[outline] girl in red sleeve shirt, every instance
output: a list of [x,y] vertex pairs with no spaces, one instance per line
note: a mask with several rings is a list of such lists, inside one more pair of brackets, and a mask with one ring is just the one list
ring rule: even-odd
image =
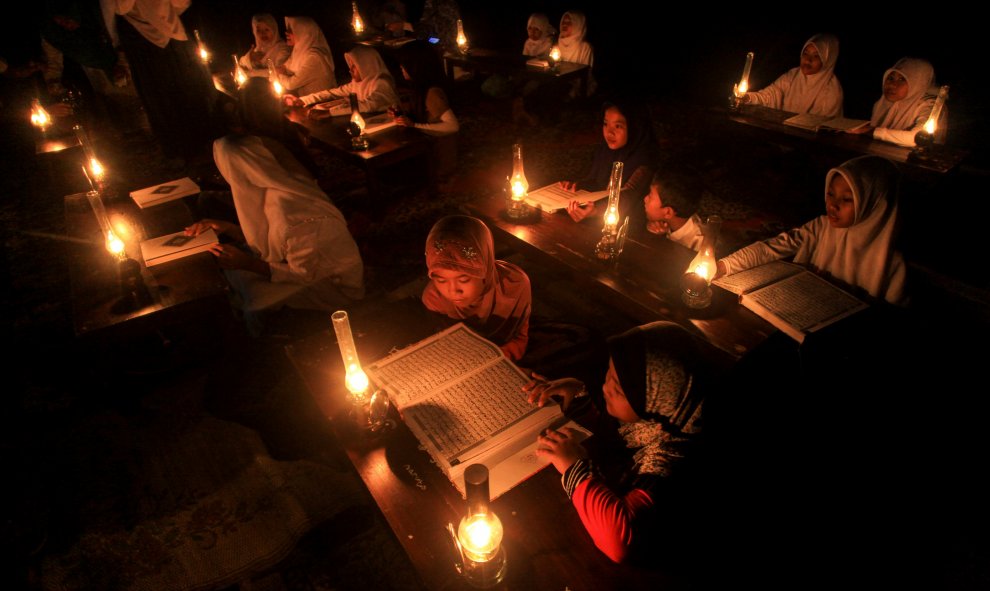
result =
[[[631,330],[609,340],[609,368],[602,389],[606,411],[621,423],[617,431],[627,447],[633,450],[632,464],[620,478],[605,478],[569,429],[549,430],[538,437],[538,453],[548,458],[562,475],[562,484],[597,547],[615,562],[623,562],[635,548],[648,547],[646,521],[658,501],[660,488],[687,455],[700,434],[704,383],[711,374],[707,356],[702,354],[705,346],[679,326],[669,322],[655,322]],[[573,397],[585,394],[585,385],[571,377],[547,382],[535,375],[536,380],[525,387],[531,401],[542,406],[552,396],[561,396],[565,408]]]

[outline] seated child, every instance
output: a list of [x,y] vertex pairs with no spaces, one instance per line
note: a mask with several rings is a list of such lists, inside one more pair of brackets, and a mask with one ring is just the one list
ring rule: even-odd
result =
[[792,257],[794,262],[808,265],[819,272],[866,291],[872,296],[896,304],[905,304],[906,265],[901,255],[895,248],[897,206],[898,170],[889,160],[876,156],[861,156],[845,162],[827,173],[825,187],[826,214],[768,240],[752,244],[718,261],[717,277],[734,273],[775,260]]
[[743,103],[757,104],[780,110],[798,113],[807,113],[831,117],[837,117],[843,115],[843,90],[834,72],[839,50],[839,42],[835,36],[827,34],[818,34],[809,39],[802,48],[799,67],[793,68],[782,75],[769,86],[759,91],[746,93],[742,99]]
[[702,188],[700,180],[696,176],[669,170],[661,170],[654,174],[650,187],[650,191],[644,199],[644,205],[647,222],[647,230],[655,234],[664,234],[669,239],[694,250],[698,250],[705,239],[701,229],[701,221],[696,212],[701,199]]
[[[923,128],[933,109],[938,90],[935,84],[935,76],[933,66],[925,60],[913,58],[903,58],[885,72],[883,82],[883,94],[874,105],[871,118],[870,125],[852,131],[852,133],[871,133],[874,139],[909,147],[915,146],[915,134]],[[944,143],[947,130],[947,110],[942,109],[937,126],[935,142]]]
[[529,279],[525,272],[514,264],[494,259],[494,247],[491,232],[481,220],[469,216],[455,215],[443,218],[434,225],[427,239],[425,255],[430,281],[422,295],[422,300],[427,309],[457,321],[463,322],[483,336],[499,345],[507,357],[516,362],[526,353],[532,297]]
[[[634,328],[608,340],[609,364],[602,390],[606,412],[619,421],[618,433],[630,450],[618,478],[605,477],[607,465],[588,458],[588,454],[569,428],[549,429],[537,438],[537,454],[549,459],[562,476],[562,485],[596,546],[615,562],[621,562],[635,554],[645,558],[655,549],[650,538],[657,533],[659,509],[672,504],[670,484],[696,446],[701,433],[703,401],[711,388],[715,365],[710,348],[674,323],[661,321]],[[585,385],[572,377],[549,381],[534,375],[535,380],[524,387],[530,402],[542,406],[553,396],[560,396],[565,410],[573,398],[586,392]]]
[[277,22],[271,14],[261,13],[252,16],[252,29],[255,39],[255,43],[248,52],[239,58],[239,63],[251,76],[268,77],[268,72],[267,64],[270,59],[276,67],[282,64],[290,57],[291,49],[280,36]]
[[552,36],[555,32],[546,15],[541,13],[533,13],[529,18],[527,24],[527,29],[528,37],[524,44],[522,54],[530,57],[544,57],[550,54],[553,43]]
[[358,44],[344,54],[351,76],[351,81],[338,87],[320,91],[298,97],[291,94],[284,95],[283,99],[289,106],[307,106],[337,98],[346,98],[351,94],[355,94],[358,101],[358,107],[361,112],[383,111],[400,103],[395,88],[394,81],[379,53],[373,48]]
[[[649,191],[649,184],[653,176],[653,164],[656,159],[657,147],[648,113],[643,106],[623,103],[604,103],[602,113],[602,141],[595,149],[589,169],[581,180],[561,180],[558,185],[570,191],[582,189],[590,191],[600,191],[608,188],[613,163],[617,161],[624,162],[621,207],[625,211],[629,203],[640,198]],[[568,203],[567,212],[574,221],[578,222],[598,211],[603,211],[604,203],[599,209],[594,202],[583,204],[575,200]]]

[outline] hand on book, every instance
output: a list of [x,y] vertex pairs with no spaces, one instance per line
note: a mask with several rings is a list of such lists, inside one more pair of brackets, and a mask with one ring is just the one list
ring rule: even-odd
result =
[[282,98],[285,105],[289,107],[300,107],[304,106],[302,99],[294,95],[290,94],[284,94]]
[[581,202],[574,200],[570,200],[566,211],[573,221],[580,222],[594,213],[595,209],[595,202]]
[[568,427],[563,427],[558,430],[552,429],[547,429],[537,437],[536,455],[549,459],[561,475],[578,460],[587,457],[587,452],[575,436],[577,432]]
[[210,229],[214,230],[219,235],[225,235],[237,241],[244,241],[245,239],[242,231],[239,226],[228,221],[205,218],[185,228],[184,233],[190,236],[196,236]]
[[585,390],[585,386],[581,381],[574,378],[563,378],[550,381],[535,372],[531,374],[532,380],[521,388],[526,393],[530,404],[534,404],[542,408],[555,396],[560,397],[560,405],[563,410],[567,409],[572,399]]
[[867,124],[859,127],[847,130],[846,129],[846,133],[861,135],[862,134],[872,133],[875,128],[871,125]]

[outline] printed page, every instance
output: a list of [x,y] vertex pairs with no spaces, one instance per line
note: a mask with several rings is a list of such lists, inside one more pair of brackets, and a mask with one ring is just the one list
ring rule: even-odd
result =
[[868,307],[865,303],[813,273],[804,272],[744,296],[743,303],[750,299],[773,313],[784,322],[801,332],[808,332],[834,322],[857,311]]
[[736,273],[713,280],[712,283],[726,290],[736,294],[741,294],[749,292],[803,271],[803,267],[783,261],[774,261]]
[[468,373],[479,370],[485,365],[494,362],[503,357],[501,350],[493,343],[482,338],[462,324],[458,324],[366,367],[367,372],[378,386],[387,390],[391,398],[401,410],[454,382],[464,378]]
[[533,207],[539,207],[546,211],[553,211],[567,207],[569,201],[574,200],[581,202],[593,202],[608,196],[608,190],[591,192],[583,190],[574,192],[563,189],[555,183],[530,192],[525,201]]

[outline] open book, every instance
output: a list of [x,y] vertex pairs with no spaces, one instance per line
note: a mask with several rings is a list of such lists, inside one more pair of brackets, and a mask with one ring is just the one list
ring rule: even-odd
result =
[[596,191],[588,191],[584,190],[572,191],[565,190],[556,183],[529,192],[525,200],[528,205],[550,212],[566,208],[569,201],[576,200],[583,203],[596,201],[608,196],[608,190]]
[[862,127],[870,123],[868,120],[851,119],[840,117],[830,117],[805,113],[793,116],[783,121],[784,124],[814,131],[851,131]]
[[130,196],[139,207],[143,209],[195,194],[200,193],[200,187],[188,177],[185,177],[172,181],[130,192]]
[[146,267],[150,267],[187,256],[206,251],[212,246],[220,242],[214,230],[210,229],[196,236],[188,236],[182,231],[142,241],[140,245]]
[[712,283],[729,291],[740,295],[740,304],[751,310],[800,343],[809,334],[868,307],[866,303],[820,277],[798,265],[781,261],[775,261],[717,279]]
[[541,409],[530,405],[520,388],[530,379],[503,354],[499,347],[459,323],[448,329],[386,357],[365,368],[376,385],[386,391],[399,409],[406,424],[459,491],[464,495],[463,470],[472,463],[483,463],[490,470],[490,493],[493,500],[550,463],[535,454],[537,434],[545,428],[566,425],[586,434],[590,433],[564,417],[558,405],[550,404]]

